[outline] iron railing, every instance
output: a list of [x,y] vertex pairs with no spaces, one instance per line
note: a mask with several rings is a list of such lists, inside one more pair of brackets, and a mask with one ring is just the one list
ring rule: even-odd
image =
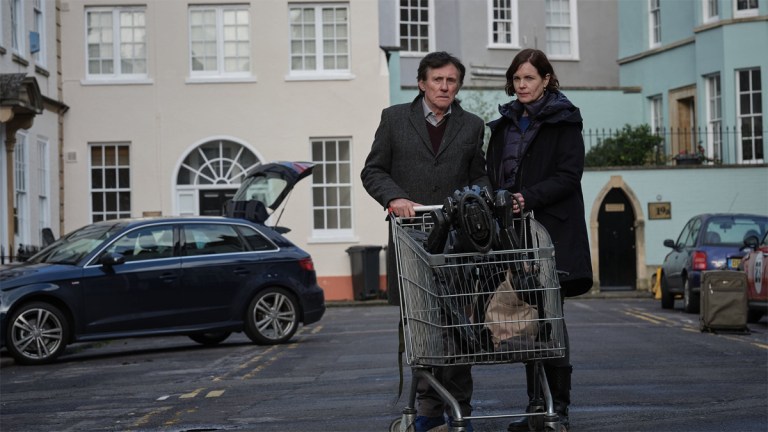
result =
[[[737,164],[766,163],[764,151],[764,138],[768,133],[760,127],[750,127],[734,127],[659,128],[651,133],[662,138],[661,144],[654,150],[651,164],[656,165],[700,163],[723,164]],[[608,138],[616,138],[623,129],[588,129],[583,131],[586,151]]]
[[0,245],[0,265],[8,263],[19,262],[23,262],[36,253],[41,250],[41,246],[31,245],[26,245],[20,244],[16,251],[8,251],[4,245]]

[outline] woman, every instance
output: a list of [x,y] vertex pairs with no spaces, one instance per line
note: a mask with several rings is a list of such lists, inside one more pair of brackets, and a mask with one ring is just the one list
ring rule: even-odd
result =
[[[554,244],[557,268],[563,297],[581,295],[592,287],[591,261],[584,214],[583,196],[580,183],[583,171],[585,152],[582,134],[582,120],[579,110],[559,90],[559,83],[552,65],[541,50],[525,49],[516,55],[506,73],[506,93],[510,96],[517,95],[516,99],[499,107],[500,118],[489,123],[491,134],[487,155],[488,174],[495,190],[506,189],[513,193],[522,207],[533,211],[536,219],[548,230]],[[572,367],[570,363],[567,329],[564,334],[566,357],[545,361],[544,367],[552,393],[554,406],[564,430],[570,430],[568,414]],[[533,364],[526,364],[527,387],[530,403],[536,396],[536,384],[533,379]],[[528,418],[520,417],[509,425],[509,431],[529,431]]]

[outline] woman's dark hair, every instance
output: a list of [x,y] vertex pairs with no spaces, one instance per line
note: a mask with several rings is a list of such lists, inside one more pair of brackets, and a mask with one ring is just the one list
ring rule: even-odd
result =
[[546,90],[555,91],[559,91],[559,82],[555,73],[553,67],[544,52],[536,49],[524,49],[515,56],[510,66],[506,72],[506,80],[505,91],[507,95],[512,96],[515,94],[513,79],[514,75],[521,65],[527,62],[531,64],[537,71],[540,76],[544,79],[548,73],[550,75]]
[[[465,74],[465,67],[459,59],[444,51],[439,52],[433,52],[426,55],[420,62],[417,73],[417,81],[426,81],[427,77],[427,71],[430,69],[435,69],[440,68],[449,64],[453,64],[459,71],[459,87],[463,86],[463,81]],[[420,90],[420,94],[425,93]]]

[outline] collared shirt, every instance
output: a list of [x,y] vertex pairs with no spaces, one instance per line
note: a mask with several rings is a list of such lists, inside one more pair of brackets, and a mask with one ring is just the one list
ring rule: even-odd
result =
[[422,103],[424,115],[426,120],[433,126],[437,126],[443,122],[451,113],[452,108],[453,107],[449,106],[448,111],[444,114],[443,118],[438,121],[437,117],[434,113],[428,106],[424,98],[422,98]]

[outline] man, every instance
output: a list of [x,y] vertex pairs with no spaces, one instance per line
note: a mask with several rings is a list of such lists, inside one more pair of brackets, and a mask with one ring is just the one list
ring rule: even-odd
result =
[[[483,145],[484,123],[479,117],[463,110],[456,100],[456,96],[463,83],[466,68],[458,59],[445,52],[434,52],[425,56],[420,63],[417,74],[419,94],[411,103],[397,105],[384,109],[371,149],[361,174],[363,184],[369,194],[382,206],[402,218],[415,216],[414,206],[442,204],[455,190],[474,185],[490,186],[486,175]],[[472,379],[470,366],[435,367],[434,373],[439,382],[458,400],[463,417],[471,414]],[[414,428],[416,432],[425,432],[445,423],[444,414],[446,407],[442,399],[423,379],[419,384],[417,395],[417,416]],[[390,232],[390,246],[387,250],[388,293],[391,304],[399,304],[395,257]]]

